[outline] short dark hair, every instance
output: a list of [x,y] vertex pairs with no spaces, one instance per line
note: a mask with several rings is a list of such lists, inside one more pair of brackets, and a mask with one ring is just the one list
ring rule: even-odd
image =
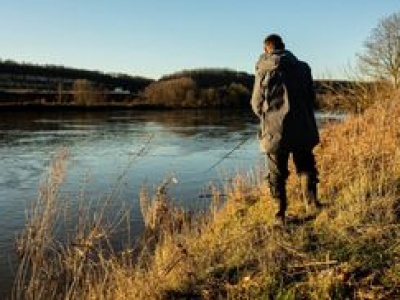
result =
[[274,49],[278,50],[282,50],[285,49],[285,44],[284,44],[282,39],[281,36],[280,36],[276,34],[270,34],[264,39],[264,43],[267,45],[271,45]]

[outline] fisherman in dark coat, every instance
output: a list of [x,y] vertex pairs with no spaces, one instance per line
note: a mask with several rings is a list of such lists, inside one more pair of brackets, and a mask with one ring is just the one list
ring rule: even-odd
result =
[[302,182],[303,197],[306,199],[306,203],[318,207],[322,206],[317,197],[318,174],[313,149],[319,142],[319,135],[313,109],[315,101],[315,95],[311,70],[308,64],[297,59],[290,51],[286,50],[280,35],[272,34],[265,39],[264,44],[265,53],[261,55],[256,65],[255,80],[251,104],[253,110],[260,120],[260,128],[258,136],[262,150],[266,153],[268,168],[268,180],[271,196],[279,202],[279,209],[276,215],[277,223],[285,224],[285,214],[287,207],[286,182],[289,175],[288,168],[289,155],[292,154],[295,165]]

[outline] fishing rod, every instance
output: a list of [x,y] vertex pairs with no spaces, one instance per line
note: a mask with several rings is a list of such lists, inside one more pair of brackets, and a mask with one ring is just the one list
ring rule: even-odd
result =
[[232,149],[216,162],[212,165],[205,171],[204,171],[205,173],[209,172],[219,165],[234,152],[238,149],[249,140],[252,136],[250,135],[248,136],[242,140]]

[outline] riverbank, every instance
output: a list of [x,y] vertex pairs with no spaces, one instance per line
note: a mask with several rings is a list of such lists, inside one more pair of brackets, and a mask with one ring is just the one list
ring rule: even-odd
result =
[[273,218],[276,208],[268,193],[262,170],[255,170],[232,179],[224,191],[214,190],[209,210],[203,213],[191,214],[174,205],[168,195],[168,185],[173,182],[173,178],[152,193],[144,191],[141,195],[142,211],[147,229],[139,246],[126,246],[122,251],[112,252],[107,241],[112,240],[113,230],[126,217],[123,213],[111,223],[104,217],[104,209],[79,221],[75,233],[68,233],[69,240],[61,245],[55,235],[60,209],[57,203],[57,190],[62,181],[65,170],[66,152],[62,153],[54,162],[42,189],[41,198],[30,214],[26,229],[18,241],[21,260],[14,297],[30,299],[49,299],[55,296],[67,299],[178,299],[183,298],[200,299],[394,299],[400,296],[400,121],[400,94],[392,93],[390,97],[384,97],[363,113],[349,117],[341,123],[326,126],[321,134],[322,140],[316,151],[318,166],[320,173],[320,198],[327,206],[319,213],[306,210],[300,197],[299,184],[292,165],[288,183],[289,213],[290,217],[286,229],[273,228]]

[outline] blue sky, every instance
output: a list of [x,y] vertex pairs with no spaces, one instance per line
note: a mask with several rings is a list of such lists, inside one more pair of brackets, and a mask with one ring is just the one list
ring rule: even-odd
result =
[[300,58],[309,62],[316,78],[343,78],[348,65],[355,63],[357,53],[362,52],[362,44],[381,19],[392,13],[400,11],[400,0],[305,0],[301,1],[217,0],[79,0],[0,0],[0,58],[42,64],[51,64],[144,76],[156,79],[163,75],[186,69],[199,68],[226,68],[253,73],[255,61],[261,52],[264,37],[272,32],[281,34],[288,49]]

